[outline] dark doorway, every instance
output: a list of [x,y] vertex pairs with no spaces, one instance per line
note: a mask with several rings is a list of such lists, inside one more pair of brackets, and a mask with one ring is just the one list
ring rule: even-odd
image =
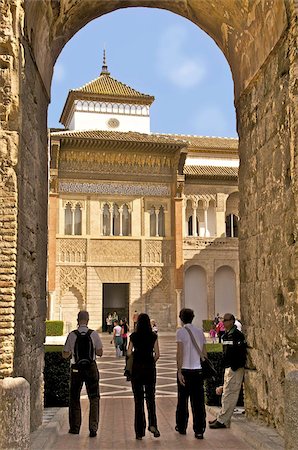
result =
[[103,325],[103,330],[107,332],[106,319],[109,313],[114,314],[112,313],[116,311],[119,319],[124,318],[128,318],[129,310],[129,283],[104,283],[103,286],[103,309],[102,307],[103,315],[102,321]]

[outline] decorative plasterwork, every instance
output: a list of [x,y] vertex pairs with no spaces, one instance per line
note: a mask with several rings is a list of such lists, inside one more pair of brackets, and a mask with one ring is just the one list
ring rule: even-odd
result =
[[146,200],[145,205],[145,209],[146,211],[150,211],[153,206],[156,210],[159,210],[161,206],[162,208],[163,206],[164,212],[167,212],[168,210],[168,203],[165,201],[161,201],[154,199],[148,199],[150,200]]
[[137,167],[142,168],[147,167],[170,168],[177,165],[175,157],[171,158],[164,155],[119,152],[91,151],[73,151],[69,150],[69,151],[60,152],[59,169],[69,170],[82,167],[92,168],[95,164],[97,167],[114,166],[118,167]]
[[170,196],[170,188],[165,184],[154,185],[152,184],[133,184],[101,183],[75,182],[59,181],[59,192],[62,193],[106,194],[113,195],[125,196],[129,195],[150,196]]
[[145,245],[145,263],[158,263],[171,264],[172,256],[172,242],[167,241],[151,240],[146,240]]
[[85,209],[85,201],[81,199],[63,199],[62,202],[62,207],[65,208],[66,206],[66,205],[70,204],[71,208],[74,209],[78,205],[82,208],[80,209]]
[[95,269],[97,274],[99,278],[102,283],[129,283],[133,281],[135,277],[140,275],[140,271],[136,268],[118,267],[101,267]]
[[162,291],[167,292],[169,291],[170,281],[170,277],[169,270],[165,269],[161,267],[148,267],[146,270],[146,274],[147,284],[146,286],[148,291],[152,290],[158,286]]
[[81,294],[83,299],[85,299],[86,285],[86,269],[83,267],[60,267],[60,297],[62,297],[74,286]]
[[57,261],[65,263],[80,263],[86,261],[86,239],[57,239]]
[[135,240],[116,241],[110,240],[90,240],[90,248],[89,261],[96,263],[139,263],[140,261],[140,242]]
[[185,208],[187,206],[187,202],[191,202],[192,207],[196,209],[199,205],[199,201],[200,203],[201,201],[203,208],[208,208],[210,201],[214,201],[216,205],[216,195],[214,194],[204,194],[202,195],[186,195],[184,198],[184,204]]

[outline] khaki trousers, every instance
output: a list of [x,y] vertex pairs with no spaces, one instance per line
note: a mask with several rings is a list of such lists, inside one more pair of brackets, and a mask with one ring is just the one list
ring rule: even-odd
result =
[[230,368],[225,368],[224,381],[222,400],[222,404],[221,409],[217,418],[220,423],[225,424],[228,428],[230,425],[230,423],[233,412],[238,400],[242,384],[244,373],[244,368],[240,368],[234,371]]

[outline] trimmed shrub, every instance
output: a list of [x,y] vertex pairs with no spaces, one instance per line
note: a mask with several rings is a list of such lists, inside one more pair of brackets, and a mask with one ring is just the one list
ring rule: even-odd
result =
[[45,407],[59,406],[60,407],[69,405],[69,387],[70,367],[69,360],[64,359],[62,356],[62,352],[63,346],[49,346],[45,345],[44,386],[44,403]]
[[[224,379],[224,370],[222,358],[222,344],[207,344],[207,349],[208,357],[213,364],[217,372],[217,376],[213,379],[209,379],[205,380],[205,400],[207,405],[212,406],[221,406],[221,396],[218,396],[215,391],[216,387],[223,385]],[[237,406],[244,406],[244,401],[243,384],[240,392]]]
[[217,351],[211,351],[210,347],[207,349],[208,353],[208,357],[213,364],[217,372],[217,376],[214,378],[205,380],[205,388],[206,404],[210,406],[221,406],[221,396],[218,396],[215,391],[216,387],[223,385],[224,371],[222,365],[222,352],[216,348]]
[[64,325],[63,321],[56,321],[46,320],[46,336],[62,336],[63,334],[63,329]]
[[205,319],[202,321],[203,327],[203,331],[205,332],[209,332],[211,328],[212,328],[214,323],[213,320],[209,319]]

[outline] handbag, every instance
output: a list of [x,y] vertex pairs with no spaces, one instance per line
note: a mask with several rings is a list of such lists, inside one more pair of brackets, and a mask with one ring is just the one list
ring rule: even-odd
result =
[[193,344],[197,351],[200,357],[202,370],[203,379],[214,378],[217,374],[216,370],[213,365],[211,361],[206,357],[204,357],[191,331],[188,327],[184,327],[187,331],[189,334]]
[[129,356],[126,356],[126,364],[124,370],[124,375],[127,379],[127,381],[130,381],[132,376],[132,369],[134,357],[133,351]]

